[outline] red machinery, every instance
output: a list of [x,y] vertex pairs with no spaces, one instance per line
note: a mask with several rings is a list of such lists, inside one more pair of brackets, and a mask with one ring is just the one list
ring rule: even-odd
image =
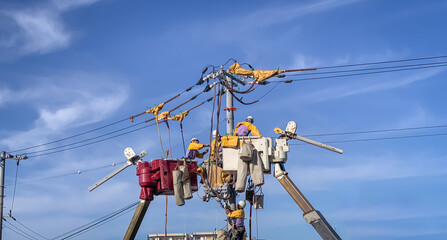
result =
[[123,170],[132,165],[137,165],[136,174],[139,179],[139,185],[141,186],[140,201],[123,239],[134,239],[137,233],[149,205],[154,198],[154,195],[174,195],[173,172],[178,166],[187,165],[192,192],[197,192],[198,188],[197,177],[197,161],[193,160],[177,159],[159,159],[149,162],[141,160],[147,153],[145,150],[138,155],[136,155],[132,148],[126,148],[124,153],[128,161],[123,165],[93,185],[88,188],[90,192]]
[[[180,165],[184,165],[185,161],[178,159],[179,160],[167,159],[158,159],[151,162],[151,163],[144,161],[138,163],[136,170],[136,174],[139,178],[139,184],[141,187],[140,199],[149,201],[153,200],[153,195],[174,195],[174,190],[172,172],[174,170]],[[190,177],[191,185],[191,189],[194,193],[198,190],[196,169],[197,171],[197,161],[187,161],[187,166]]]

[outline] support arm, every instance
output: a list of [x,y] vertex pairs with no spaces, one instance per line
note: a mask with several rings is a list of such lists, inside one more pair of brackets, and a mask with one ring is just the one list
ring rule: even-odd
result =
[[142,222],[146,212],[149,206],[151,201],[149,200],[141,200],[138,205],[124,237],[123,240],[134,240],[137,233]]
[[282,164],[276,163],[275,166],[275,176],[282,185],[299,206],[302,210],[304,212],[303,217],[307,223],[310,223],[319,234],[323,240],[342,240],[320,212],[316,210],[296,186],[293,182],[288,176]]

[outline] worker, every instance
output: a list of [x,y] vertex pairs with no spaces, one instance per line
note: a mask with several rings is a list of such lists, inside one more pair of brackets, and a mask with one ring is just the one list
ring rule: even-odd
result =
[[240,240],[242,240],[244,236],[245,232],[244,219],[245,215],[244,210],[243,210],[246,204],[245,200],[240,200],[237,205],[237,209],[233,211],[227,208],[226,211],[227,217],[232,218],[233,220],[233,230],[230,234],[226,233],[228,238],[231,234],[231,239]]
[[211,147],[211,153],[209,154],[214,156],[215,152],[214,149],[216,145],[216,139],[217,141],[217,151],[218,155],[216,156],[220,156],[222,152],[222,146],[221,135],[216,131],[218,130],[214,130],[212,133],[212,135],[214,139],[211,144],[210,149]]
[[254,119],[252,116],[248,116],[245,122],[239,122],[236,127],[234,131],[234,135],[237,136],[248,136],[250,133],[251,132],[253,136],[258,136],[262,137],[261,133],[259,132],[257,128],[253,125]]
[[205,144],[200,144],[198,139],[196,138],[192,138],[185,156],[185,158],[190,159],[195,159],[196,157],[201,158],[207,153],[208,153],[209,150],[207,149],[203,152],[201,153],[197,150],[201,150],[204,147],[209,147],[209,145]]

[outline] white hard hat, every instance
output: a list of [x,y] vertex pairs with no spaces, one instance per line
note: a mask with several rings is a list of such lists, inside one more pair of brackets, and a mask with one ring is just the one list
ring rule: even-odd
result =
[[198,139],[196,138],[192,138],[191,141],[192,142],[197,140],[198,142]]
[[243,200],[242,200],[238,202],[238,205],[242,208],[244,208],[246,204],[247,203]]
[[215,139],[217,135],[217,130],[213,130],[212,135]]
[[249,122],[253,123],[254,122],[254,118],[252,116],[248,116],[246,119],[247,122]]

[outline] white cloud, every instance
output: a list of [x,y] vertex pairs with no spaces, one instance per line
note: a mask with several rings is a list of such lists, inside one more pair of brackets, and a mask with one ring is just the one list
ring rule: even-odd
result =
[[53,0],[54,5],[60,10],[63,11],[70,10],[74,8],[92,4],[97,2],[100,0]]
[[20,30],[16,36],[16,44],[20,47],[22,54],[34,53],[38,53],[40,54],[49,52],[66,47],[70,43],[71,37],[69,33],[65,30],[58,13],[46,10],[31,11],[27,10],[28,11],[21,11],[9,12],[9,14],[15,21]]
[[372,92],[384,91],[406,86],[418,81],[422,81],[430,78],[442,72],[444,70],[428,70],[421,72],[417,73],[395,80],[389,77],[385,78],[378,83],[373,84],[369,81],[365,80],[361,82],[359,81],[352,82],[336,87],[331,86],[330,88],[326,88],[322,90],[316,91],[316,92],[303,97],[305,99],[311,99],[311,101],[319,102],[343,98],[361,94],[364,94]]
[[[306,188],[316,190],[324,190],[337,183],[348,181],[358,182],[361,181],[372,181],[426,176],[447,175],[447,169],[440,167],[440,163],[445,162],[445,158],[430,158],[430,160],[420,160],[428,157],[418,156],[404,157],[400,156],[384,155],[381,156],[354,156],[344,157],[342,162],[337,165],[329,166],[324,166],[298,167],[291,166],[287,169],[296,182],[306,182]],[[313,181],[306,181],[311,178]],[[363,161],[358,161],[359,158]]]
[[31,8],[24,8],[17,10],[8,10],[4,11],[4,15],[12,19],[14,24],[11,24],[10,29],[9,38],[1,39],[0,46],[5,49],[17,49],[18,55],[37,54],[44,54],[68,47],[72,41],[73,36],[63,22],[60,15],[65,11],[73,9],[77,7],[92,4],[99,0],[60,1],[56,0],[51,4],[41,4]]
[[52,137],[62,134],[73,128],[101,121],[109,117],[118,110],[127,99],[129,94],[127,85],[118,84],[114,81],[110,77],[96,74],[76,73],[64,73],[64,78],[68,80],[66,83],[57,83],[57,80],[62,78],[62,74],[44,78],[47,81],[40,81],[39,85],[16,91],[18,98],[8,100],[17,103],[24,103],[29,106],[33,106],[38,115],[34,122],[34,126],[30,129],[14,133],[0,142],[12,148],[16,148],[27,145],[35,145],[51,136]]
[[338,219],[340,221],[351,221],[374,222],[379,222],[395,220],[411,219],[420,218],[431,218],[441,216],[445,216],[447,213],[445,210],[441,209],[434,211],[430,209],[423,208],[419,206],[407,206],[403,207],[402,205],[374,205],[376,206],[368,207],[363,206],[361,207],[353,207],[341,209],[336,210],[333,214],[334,218]]
[[[237,16],[227,19],[220,19],[216,21],[207,21],[206,23],[196,22],[186,27],[189,31],[192,38],[198,38],[203,39],[203,29],[207,29],[207,33],[205,37],[209,37],[216,41],[222,42],[241,41],[246,41],[252,43],[253,37],[257,38],[256,41],[263,40],[256,37],[256,34],[259,29],[291,21],[297,18],[311,14],[315,14],[333,9],[359,1],[357,0],[342,0],[338,1],[332,0],[323,1],[313,2],[306,5],[300,4],[293,4],[264,8],[242,16]],[[228,33],[230,29],[231,34]]]

